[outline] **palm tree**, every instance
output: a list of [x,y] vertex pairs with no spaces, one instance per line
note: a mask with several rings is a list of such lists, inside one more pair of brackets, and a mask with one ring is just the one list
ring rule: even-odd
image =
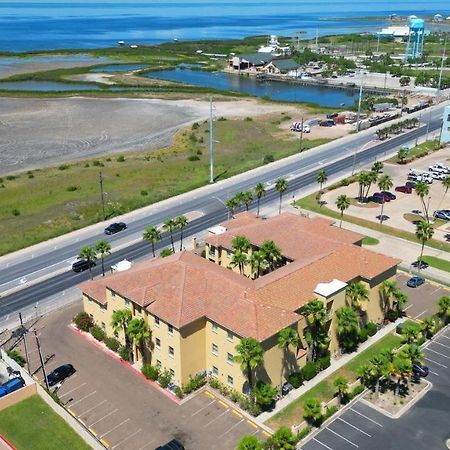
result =
[[303,415],[304,419],[309,423],[313,425],[319,424],[323,417],[322,412],[322,406],[319,400],[314,398],[310,398],[304,402],[303,407],[304,414]]
[[255,194],[257,198],[257,217],[259,217],[260,209],[260,202],[262,197],[265,197],[266,193],[265,187],[263,183],[258,183],[255,187]]
[[443,296],[439,299],[438,304],[438,314],[446,324],[449,321],[450,315],[450,297],[448,296]]
[[305,306],[302,310],[302,314],[305,318],[307,323],[307,327],[303,334],[308,345],[308,360],[312,361],[316,361],[320,353],[328,348],[328,345],[330,340],[326,332],[325,327],[328,317],[324,303],[318,299],[314,299],[305,305]]
[[280,390],[283,383],[283,370],[285,369],[287,357],[287,352],[290,345],[294,346],[297,350],[300,345],[301,341],[297,331],[292,328],[288,327],[281,330],[278,335],[278,347],[283,350],[283,364],[281,368],[280,381]]
[[355,349],[358,343],[359,333],[359,329],[360,331],[358,316],[356,312],[352,308],[344,306],[336,310],[337,324],[337,332],[341,349],[345,351],[351,351]]
[[339,404],[342,405],[344,396],[348,393],[349,387],[349,385],[348,380],[342,377],[338,377],[333,381],[333,386],[335,390],[335,392],[338,396],[339,400]]
[[129,309],[125,308],[125,309],[114,311],[112,315],[112,319],[111,324],[115,332],[123,331],[125,342],[125,346],[128,351],[131,349],[130,340],[128,333],[128,325],[132,319],[132,315]]
[[380,381],[381,377],[388,375],[388,363],[387,359],[379,355],[372,357],[371,364],[372,374],[376,381],[375,386],[375,393],[378,394],[380,387]]
[[278,178],[276,181],[275,188],[279,193],[279,214],[281,214],[281,209],[282,197],[283,193],[287,190],[288,186],[287,180],[284,178]]
[[360,282],[355,282],[348,285],[345,290],[345,294],[350,300],[350,305],[356,309],[361,307],[362,302],[369,301],[369,292],[367,288]]
[[180,251],[182,251],[183,245],[183,231],[186,226],[187,228],[188,222],[189,224],[187,217],[183,215],[179,215],[175,220],[175,224],[176,226],[180,231]]
[[429,221],[428,210],[427,206],[425,202],[425,197],[429,195],[429,187],[427,183],[423,181],[418,181],[415,186],[415,190],[416,194],[420,197],[424,213],[424,217],[427,222]]
[[236,250],[238,251],[235,251],[232,257],[231,264],[234,267],[239,267],[240,274],[244,276],[244,269],[245,267],[248,263],[249,262],[247,254],[240,251],[241,250]]
[[245,374],[248,382],[250,403],[253,404],[254,400],[253,393],[253,372],[256,367],[264,361],[264,351],[259,342],[255,339],[250,337],[241,339],[239,344],[235,348],[238,354],[234,356],[234,360],[240,364],[242,370]]
[[142,358],[143,364],[147,364],[146,344],[151,334],[149,328],[147,324],[143,318],[134,318],[129,322],[128,329],[128,336],[135,344],[139,348]]
[[401,355],[407,358],[413,363],[423,363],[424,358],[425,356],[418,345],[416,344],[407,344],[401,351]]
[[161,239],[161,232],[154,226],[150,225],[145,228],[143,236],[143,240],[149,241],[151,243],[152,247],[152,252],[154,258],[155,256],[155,246]]
[[[422,261],[423,253],[425,244],[428,240],[432,238],[434,231],[432,225],[428,222],[424,220],[420,221],[416,224],[416,231],[415,233],[417,238],[421,243],[421,251],[419,259],[419,261]],[[421,265],[420,263],[419,266],[419,270],[420,272]]]
[[[378,181],[378,186],[381,191],[388,191],[392,188],[393,184],[391,177],[388,175],[384,175],[380,177]],[[384,196],[382,200],[381,207],[380,224],[382,224],[383,220],[383,214],[385,202]]]
[[362,364],[357,370],[357,374],[360,378],[361,382],[367,387],[370,383],[371,384],[373,377],[373,372],[372,367],[368,364]]
[[365,198],[365,188],[370,185],[369,172],[365,171],[361,171],[363,172],[360,172],[357,178],[359,188],[359,192],[358,197],[359,202],[363,202]]
[[93,279],[92,268],[92,267],[97,259],[97,253],[94,247],[92,246],[83,246],[80,250],[78,257],[79,258],[87,261],[89,268],[90,276],[91,280]]
[[433,317],[428,317],[423,320],[423,325],[422,323],[423,331],[428,339],[430,339],[434,334],[436,332],[437,326],[435,317],[431,316]]
[[95,251],[100,254],[101,261],[102,267],[102,276],[105,276],[104,264],[104,260],[105,256],[109,255],[111,250],[111,244],[106,240],[100,240],[96,242],[95,247]]
[[401,147],[397,154],[397,157],[400,162],[400,164],[404,164],[406,159],[408,155],[408,151],[405,148]]
[[319,203],[321,206],[321,201],[323,182],[324,184],[327,180],[328,179],[325,170],[321,169],[316,175],[316,179],[317,183],[319,183],[320,186],[318,198]]
[[399,393],[401,382],[407,382],[408,378],[412,375],[412,365],[411,361],[407,358],[395,357],[393,363],[393,375],[397,378],[397,382],[395,392],[396,397]]
[[342,227],[342,225],[344,210],[348,209],[350,205],[350,199],[347,195],[343,194],[342,194],[337,197],[336,204],[337,208],[341,211],[340,224],[339,226]]
[[381,172],[384,166],[383,162],[379,161],[375,161],[371,169],[374,172],[378,174]]
[[393,280],[386,280],[381,283],[379,290],[380,296],[381,298],[383,311],[385,312],[390,308],[391,302],[392,297],[397,290],[397,286],[395,281]]
[[250,257],[250,263],[252,270],[255,274],[255,278],[259,278],[261,274],[261,270],[265,270],[267,267],[267,261],[263,252],[261,251],[253,251]]
[[163,226],[163,229],[170,234],[172,252],[175,253],[175,250],[173,237],[173,233],[176,228],[176,221],[173,219],[168,219],[164,222]]
[[268,240],[263,242],[260,248],[260,250],[263,254],[269,266],[270,270],[274,270],[279,262],[283,261],[281,250],[272,240]]
[[441,200],[437,209],[438,210],[439,210],[444,199],[450,187],[450,176],[446,176],[446,179],[445,177],[443,181],[442,179],[442,184],[445,189],[443,196]]
[[370,189],[372,185],[372,184],[376,183],[378,176],[379,175],[375,172],[371,170],[367,172],[367,190],[364,196],[364,199],[366,202],[369,195]]
[[239,192],[237,192],[234,197],[238,206],[239,207],[240,207],[244,204],[245,200],[245,193],[241,191]]
[[396,289],[393,294],[394,299],[395,309],[399,315],[403,315],[403,310],[408,300],[407,294],[402,291],[398,289]]
[[226,202],[226,206],[228,210],[228,214],[229,218],[234,216],[234,213],[237,208],[238,210],[239,205],[235,197],[230,197]]
[[404,341],[408,344],[413,344],[417,339],[420,332],[420,330],[415,326],[411,325],[407,324],[409,325],[404,326],[402,331],[402,335],[404,339]]
[[257,436],[249,435],[245,435],[239,442],[237,448],[237,450],[262,450],[263,448],[261,442],[255,437]]
[[233,238],[232,242],[232,246],[235,251],[246,252],[248,251],[251,245],[250,241],[244,236],[238,235]]
[[247,212],[249,209],[249,205],[252,203],[253,199],[253,194],[251,191],[247,191],[243,193],[243,203],[245,204],[246,210]]

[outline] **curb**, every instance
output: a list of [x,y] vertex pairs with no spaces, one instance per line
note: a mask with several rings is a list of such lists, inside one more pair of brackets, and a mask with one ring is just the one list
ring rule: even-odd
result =
[[4,442],[3,443],[12,450],[16,450],[16,449],[4,436],[0,434],[0,442]]

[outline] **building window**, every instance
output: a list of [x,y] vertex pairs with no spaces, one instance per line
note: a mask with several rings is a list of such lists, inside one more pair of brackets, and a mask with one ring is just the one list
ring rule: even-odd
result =
[[158,326],[159,326],[160,322],[160,321],[159,317],[155,316],[154,321],[155,319],[155,325]]
[[231,364],[235,363],[234,362],[234,358],[232,354],[231,353],[227,353],[227,362]]
[[116,293],[113,291],[111,291],[111,296],[114,297],[116,296]]
[[210,246],[209,251],[210,254],[213,255],[215,254],[216,248],[215,246]]
[[227,384],[231,386],[233,386],[233,377],[229,375],[227,377]]
[[218,355],[218,345],[213,343],[212,346],[212,352],[214,355]]
[[90,296],[86,296],[88,300],[89,303],[92,303],[92,298]]
[[103,331],[106,331],[106,324],[103,322],[101,322],[101,327]]
[[155,346],[158,348],[160,348],[160,340],[161,339],[157,338],[155,340]]
[[161,362],[162,361],[158,360],[156,362],[156,367],[161,367]]
[[218,376],[218,368],[214,366],[212,368],[212,375],[214,376]]
[[172,325],[169,324],[168,327],[168,333],[172,335],[173,335],[173,333],[174,329]]
[[130,307],[130,301],[129,300],[125,298],[124,300],[125,304],[126,307]]
[[218,328],[217,324],[213,322],[212,325],[212,332],[216,333],[218,332]]
[[169,347],[169,355],[170,357],[174,357],[174,348],[170,346]]
[[172,379],[175,375],[175,373],[173,369],[170,369],[170,374]]
[[227,334],[227,340],[231,342],[233,341],[233,335],[232,333],[228,331]]
[[141,307],[137,305],[135,307],[135,312],[140,313],[141,313]]

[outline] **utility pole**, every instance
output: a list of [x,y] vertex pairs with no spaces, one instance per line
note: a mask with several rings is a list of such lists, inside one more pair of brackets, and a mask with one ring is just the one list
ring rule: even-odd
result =
[[49,387],[48,383],[47,376],[43,359],[41,351],[40,343],[38,338],[36,328],[34,331],[36,342],[40,360],[41,365],[44,377],[45,384],[46,386],[46,388],[49,392]]
[[358,109],[357,113],[356,130],[357,134],[360,130],[360,124],[361,106],[362,100],[363,82],[363,78],[361,78],[361,81],[359,94]]
[[214,172],[213,151],[213,112],[212,97],[210,97],[210,107],[209,128],[209,138],[210,160],[210,183],[213,184],[214,182]]
[[301,121],[301,125],[300,140],[300,153],[302,152],[303,142],[303,135],[304,119],[302,115]]
[[105,208],[104,197],[103,184],[103,180],[102,173],[100,170],[99,175],[100,190],[101,196],[101,202],[102,208],[103,218],[104,222],[106,219]]
[[445,37],[444,46],[441,62],[440,70],[437,88],[436,97],[436,104],[440,103],[439,102],[439,99],[441,84],[443,72],[445,56],[446,51],[446,47],[447,37]]
[[23,321],[21,312],[19,312],[19,316],[21,327],[23,333],[23,337],[25,353],[27,365],[28,373],[31,375],[30,365],[28,351],[27,345],[26,334],[28,330],[26,330],[23,324]]

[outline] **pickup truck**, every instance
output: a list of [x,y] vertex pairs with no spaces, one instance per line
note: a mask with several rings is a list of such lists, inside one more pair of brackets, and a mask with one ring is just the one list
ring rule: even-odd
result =
[[8,394],[20,389],[25,385],[25,382],[21,376],[19,376],[11,379],[5,383],[0,386],[0,398],[7,395]]

